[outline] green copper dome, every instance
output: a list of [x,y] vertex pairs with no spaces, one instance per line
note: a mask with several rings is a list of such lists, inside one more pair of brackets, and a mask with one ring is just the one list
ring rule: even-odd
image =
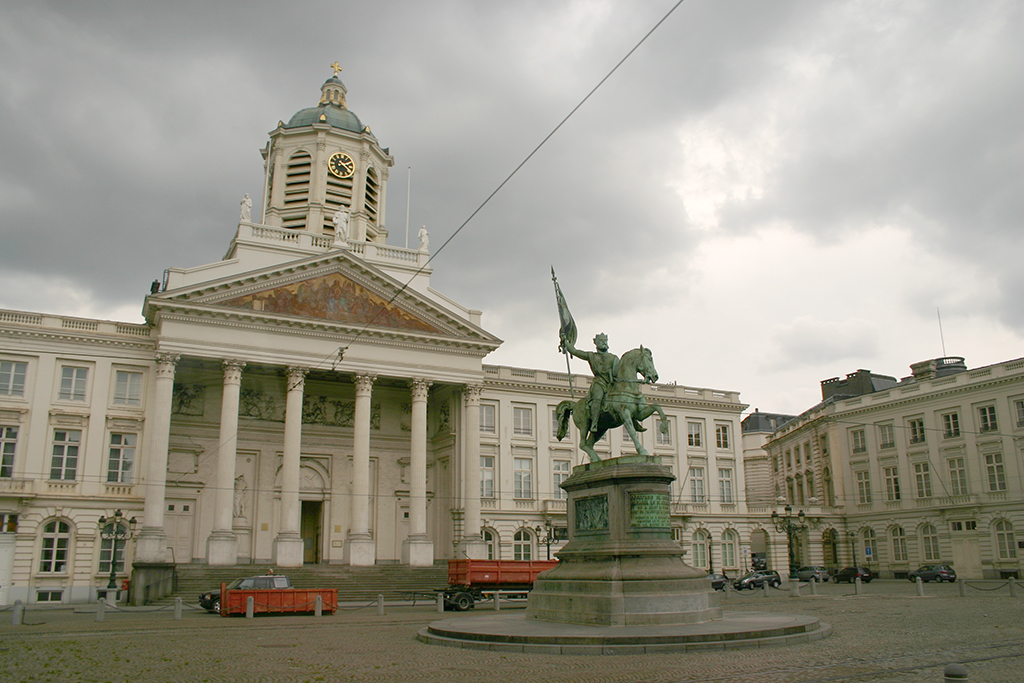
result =
[[318,106],[301,110],[292,116],[284,128],[295,128],[307,126],[319,123],[326,123],[333,127],[357,133],[363,132],[365,128],[357,116],[346,108],[345,96],[348,90],[336,75],[327,80],[321,88],[322,96]]

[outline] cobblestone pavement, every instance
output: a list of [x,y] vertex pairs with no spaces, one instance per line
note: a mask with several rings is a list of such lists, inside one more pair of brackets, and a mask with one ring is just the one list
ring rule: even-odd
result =
[[1007,586],[979,583],[960,599],[956,585],[925,585],[926,597],[918,597],[915,586],[906,581],[874,581],[857,597],[849,585],[824,585],[816,596],[793,597],[786,591],[730,593],[723,605],[726,609],[811,614],[833,625],[833,635],[821,641],[793,646],[655,655],[590,656],[525,655],[431,646],[415,641],[416,630],[440,617],[433,606],[388,606],[386,616],[377,616],[375,605],[323,617],[281,615],[226,619],[189,608],[178,622],[170,610],[108,612],[101,623],[90,613],[29,607],[22,626],[11,626],[11,611],[0,612],[0,680],[5,683],[40,682],[137,682],[270,681],[495,682],[514,681],[518,683],[577,681],[588,683],[723,681],[787,682],[852,681],[859,683],[940,683],[946,663],[962,662],[969,671],[970,683],[1024,681],[1024,589],[1011,599]]

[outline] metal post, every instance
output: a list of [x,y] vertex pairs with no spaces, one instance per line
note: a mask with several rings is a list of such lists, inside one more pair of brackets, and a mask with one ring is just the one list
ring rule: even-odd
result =
[[501,607],[500,604],[501,600],[499,591],[495,591],[493,594],[494,604],[494,611],[500,611]]
[[955,663],[947,665],[944,669],[944,683],[958,683],[969,680],[969,678],[967,669],[962,664]]
[[174,619],[178,621],[182,620],[182,607],[183,603],[181,597],[175,597],[174,614]]
[[958,580],[958,584],[959,597],[966,597],[966,584],[965,579],[961,578]]
[[24,614],[24,606],[21,600],[16,600],[13,606],[11,624],[13,626],[19,626],[23,624]]
[[769,591],[769,584],[767,580],[762,583],[762,587],[764,595],[767,596]]
[[105,600],[97,600],[96,606],[95,619],[96,622],[103,622],[105,617],[106,604]]
[[924,597],[924,591],[923,580],[921,576],[916,577],[917,593],[919,597]]
[[254,596],[248,596],[246,602],[246,618],[250,619],[254,618]]
[[443,614],[444,610],[444,601],[445,597],[443,592],[438,592],[437,597],[436,604],[438,613]]
[[319,594],[315,596],[315,606],[314,613],[316,617],[322,616],[322,596]]
[[377,599],[377,616],[384,616],[385,614],[384,598],[383,594],[378,594]]
[[862,588],[862,581],[858,575],[855,579],[855,595],[860,595]]
[[812,577],[810,581],[810,590],[812,596],[817,595],[816,586],[818,582],[816,577]]
[[1016,580],[1011,576],[1008,580],[1010,597],[1016,597]]

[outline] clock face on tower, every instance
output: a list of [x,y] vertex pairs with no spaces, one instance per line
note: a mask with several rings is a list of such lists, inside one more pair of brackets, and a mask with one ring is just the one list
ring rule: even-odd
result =
[[354,173],[354,162],[351,157],[344,153],[335,153],[328,159],[328,167],[330,172],[334,175],[340,178],[350,178]]

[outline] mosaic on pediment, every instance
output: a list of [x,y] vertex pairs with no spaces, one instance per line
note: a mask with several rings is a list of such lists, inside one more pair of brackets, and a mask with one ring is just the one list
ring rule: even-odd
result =
[[438,333],[443,332],[337,273],[333,273],[223,301],[222,305],[259,311],[358,324],[366,324],[380,327]]
[[199,417],[203,416],[204,412],[205,386],[199,383],[187,384],[175,383],[173,387],[172,404],[172,414]]

